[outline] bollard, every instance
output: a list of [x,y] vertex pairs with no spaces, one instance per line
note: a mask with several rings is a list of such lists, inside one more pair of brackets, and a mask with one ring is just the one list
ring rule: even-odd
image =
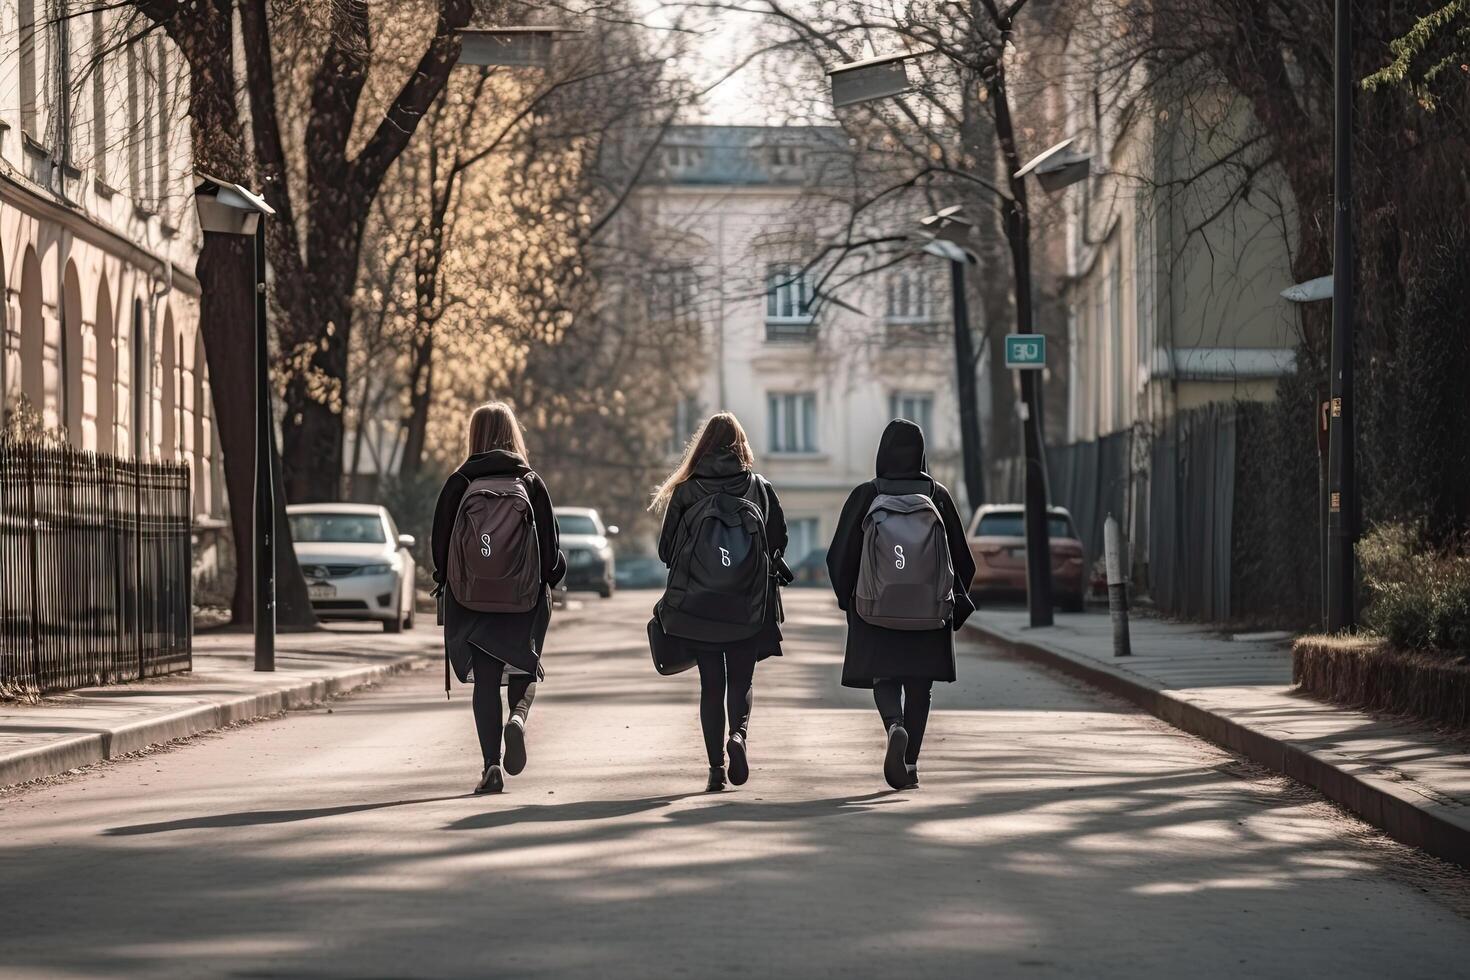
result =
[[1110,611],[1113,629],[1114,657],[1131,656],[1131,646],[1128,619],[1127,581],[1124,572],[1123,548],[1119,526],[1115,518],[1110,513],[1106,519],[1104,528],[1105,562]]

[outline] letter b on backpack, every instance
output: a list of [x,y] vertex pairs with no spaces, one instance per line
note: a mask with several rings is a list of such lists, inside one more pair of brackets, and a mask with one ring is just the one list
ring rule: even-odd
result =
[[461,499],[451,536],[447,585],[456,602],[473,611],[492,613],[513,613],[530,611],[541,598],[542,588],[539,542],[529,493],[522,478],[493,477],[474,480]]
[[925,483],[922,488],[911,481],[891,483],[880,479],[876,497],[864,518],[861,562],[855,597],[855,612],[865,622],[885,628],[910,631],[931,630],[946,627],[952,619],[954,574],[943,519],[932,499],[933,485]]

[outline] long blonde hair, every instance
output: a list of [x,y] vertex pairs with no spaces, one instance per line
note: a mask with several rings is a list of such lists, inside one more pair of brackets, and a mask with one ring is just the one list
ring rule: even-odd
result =
[[511,407],[502,400],[479,406],[471,415],[468,430],[467,448],[469,456],[498,449],[513,452],[528,462],[528,455],[521,428]]
[[754,458],[746,433],[737,418],[731,412],[723,411],[709,417],[689,442],[679,465],[654,492],[649,510],[658,511],[666,508],[676,488],[690,478],[698,461],[708,453],[723,449],[732,451],[745,470],[753,470]]

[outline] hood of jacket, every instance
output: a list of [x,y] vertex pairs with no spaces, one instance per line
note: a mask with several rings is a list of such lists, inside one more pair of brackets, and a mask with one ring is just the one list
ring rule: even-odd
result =
[[928,479],[923,430],[918,425],[908,420],[896,419],[889,423],[881,437],[876,459],[876,476],[883,479]]
[[515,452],[504,450],[493,450],[475,454],[467,458],[458,469],[457,473],[472,481],[483,477],[504,476],[522,477],[532,471],[524,458]]
[[691,479],[699,481],[702,486],[711,491],[742,491],[752,471],[744,467],[733,451],[728,448],[721,448],[707,453],[696,461],[692,471]]

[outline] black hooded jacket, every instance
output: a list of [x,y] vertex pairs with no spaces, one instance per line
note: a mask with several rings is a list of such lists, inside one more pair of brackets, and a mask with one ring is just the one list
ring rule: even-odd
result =
[[[732,450],[724,448],[706,454],[696,461],[690,478],[675,488],[662,524],[658,545],[658,557],[668,566],[672,566],[679,530],[687,509],[712,492],[743,493],[750,479],[755,480],[759,491],[755,496],[765,517],[767,544],[772,557],[782,554],[788,544],[788,532],[781,504],[774,490],[765,478],[745,468]],[[767,625],[753,640],[740,642],[756,644],[758,657],[780,656],[781,635],[778,622],[779,596],[774,594],[768,606]],[[669,641],[685,644],[703,653],[703,645],[671,636]]]
[[854,488],[845,504],[827,556],[829,574],[840,607],[847,613],[848,629],[842,684],[853,687],[870,687],[877,678],[908,678],[947,681],[955,680],[953,635],[975,609],[968,593],[976,568],[965,537],[965,526],[947,489],[928,475],[923,430],[911,421],[893,420],[881,436],[876,462],[876,478],[895,480],[927,480],[933,483],[933,500],[943,519],[955,577],[954,588],[955,618],[950,628],[930,631],[900,631],[874,626],[858,617],[852,607],[861,564],[864,519],[879,491],[874,480]]
[[[432,536],[433,578],[442,585],[447,573],[451,534],[462,497],[473,480],[493,476],[513,476],[523,478],[530,498],[537,532],[543,583],[549,588],[562,580],[567,566],[559,545],[559,536],[551,499],[544,483],[518,453],[496,450],[470,456],[446,481],[436,504]],[[537,606],[526,613],[484,613],[460,607],[446,588],[444,595],[444,626],[446,649],[460,681],[467,682],[476,650],[500,660],[520,672],[541,677],[540,656],[550,616],[549,594],[544,594]]]

